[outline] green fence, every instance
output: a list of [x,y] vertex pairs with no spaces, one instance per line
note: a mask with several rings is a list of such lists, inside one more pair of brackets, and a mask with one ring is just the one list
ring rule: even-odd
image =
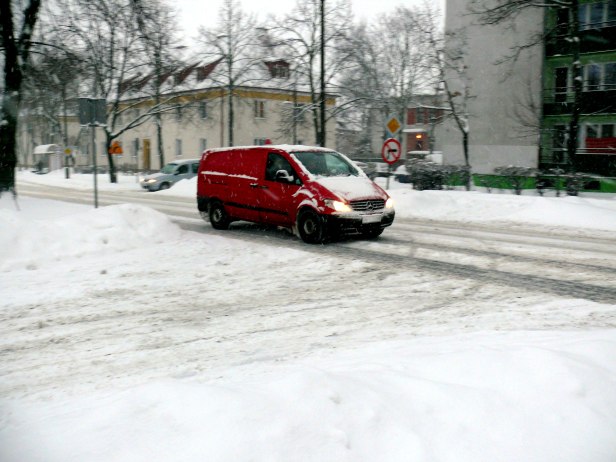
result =
[[[569,179],[567,176],[541,175],[534,177],[520,177],[521,189],[526,190],[537,189],[538,183],[543,189],[552,190],[558,189],[562,191],[566,191]],[[582,184],[579,191],[582,192],[616,193],[616,178],[610,177],[595,177],[588,175],[581,180]],[[493,189],[514,189],[511,179],[506,176],[491,174],[473,174],[473,184],[477,187],[483,187]]]

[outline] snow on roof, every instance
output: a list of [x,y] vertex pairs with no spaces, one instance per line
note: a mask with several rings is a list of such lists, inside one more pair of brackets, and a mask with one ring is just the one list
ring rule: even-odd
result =
[[46,145],[40,145],[35,147],[33,153],[36,154],[53,154],[58,152],[60,148],[57,144],[48,144]]
[[[205,90],[217,89],[225,86],[224,69],[219,65],[223,58],[212,61],[204,62],[194,62],[166,72],[161,76],[162,93],[170,95]],[[242,77],[242,82],[237,82],[236,87],[289,91],[309,92],[308,84],[292,77],[292,73],[288,60],[281,58],[268,57],[259,61],[250,69],[246,71]],[[137,74],[126,79],[120,87],[124,100],[131,100],[151,97],[151,91],[147,90],[147,85],[153,78],[155,74],[151,73],[147,75]]]

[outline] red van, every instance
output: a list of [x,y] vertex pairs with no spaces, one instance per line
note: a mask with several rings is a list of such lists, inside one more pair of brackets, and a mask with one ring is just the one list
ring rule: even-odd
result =
[[395,213],[392,200],[385,191],[373,182],[346,156],[330,149],[304,146],[268,145],[262,146],[211,149],[204,152],[199,165],[197,189],[197,200],[198,208],[204,218],[208,218],[215,229],[227,229],[232,221],[243,220],[292,228],[306,243],[320,243],[329,238],[344,234],[359,234],[369,238],[376,238],[393,222]]

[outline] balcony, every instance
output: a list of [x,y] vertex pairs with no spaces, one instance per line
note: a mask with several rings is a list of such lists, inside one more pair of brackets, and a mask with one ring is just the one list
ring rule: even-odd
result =
[[[585,53],[609,51],[616,51],[616,26],[610,25],[611,26],[602,28],[583,30],[579,31],[580,43],[580,52]],[[549,35],[546,40],[546,57],[561,55],[567,55],[571,54],[571,44],[568,42],[566,34],[561,34],[558,30],[554,33]]]
[[[605,114],[616,113],[616,89],[612,90],[594,91],[586,91],[582,92],[581,107],[583,114]],[[573,92],[566,93],[555,93],[548,89],[544,100],[543,111],[545,116],[553,116],[571,114],[573,106]]]

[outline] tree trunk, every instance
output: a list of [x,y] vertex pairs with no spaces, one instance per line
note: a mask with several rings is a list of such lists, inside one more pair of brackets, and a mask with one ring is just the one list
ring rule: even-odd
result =
[[18,91],[14,93],[14,85],[8,87],[9,79],[6,79],[7,86],[3,95],[1,118],[0,129],[0,192],[10,190],[14,191],[15,185],[15,170],[17,162],[16,152],[17,119],[16,114],[19,103]]
[[160,166],[161,170],[165,164],[164,143],[163,139],[162,126],[162,118],[160,113],[156,113],[156,119],[157,137],[158,153]]
[[0,108],[0,192],[7,190],[14,190],[15,184],[15,169],[17,161],[16,150],[17,120],[20,102],[20,90],[23,77],[22,70],[19,64],[19,53],[17,41],[14,35],[13,22],[12,2],[8,1],[2,5],[0,19],[0,45],[3,49],[4,58],[3,69],[4,87],[2,95],[2,104]]
[[[465,162],[465,166],[470,168],[469,155],[469,134],[467,131],[463,131],[463,150]],[[471,191],[472,179],[472,175],[469,168],[469,172],[466,187],[467,191]]]
[[569,36],[571,47],[572,59],[573,89],[574,97],[570,121],[568,130],[569,134],[567,145],[567,151],[570,168],[573,172],[577,171],[579,165],[576,152],[578,144],[579,123],[581,112],[581,101],[583,86],[582,65],[580,61],[579,19],[578,12],[578,0],[572,0],[569,12]]
[[117,179],[116,170],[113,157],[113,154],[111,154],[110,149],[112,141],[113,140],[108,132],[106,132],[106,144],[107,158],[109,167],[109,171],[110,183],[117,183]]

